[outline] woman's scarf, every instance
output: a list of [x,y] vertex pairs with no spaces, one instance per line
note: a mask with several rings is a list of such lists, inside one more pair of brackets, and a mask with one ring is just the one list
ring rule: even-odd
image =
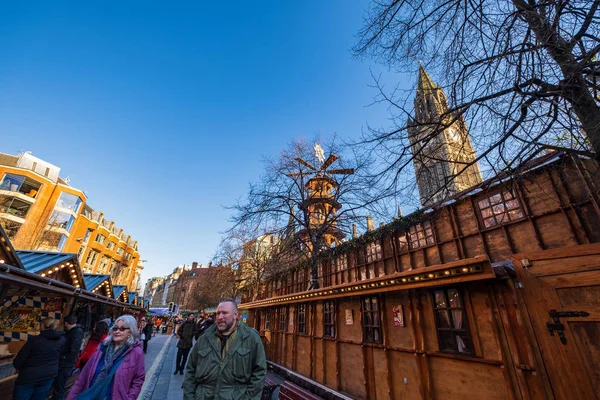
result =
[[118,360],[127,350],[130,346],[123,344],[115,351],[115,345],[112,340],[109,344],[105,345],[103,344],[101,348],[103,355],[104,362],[100,370],[97,375],[94,379],[94,382],[102,382],[105,377],[110,374],[111,371],[116,360]]

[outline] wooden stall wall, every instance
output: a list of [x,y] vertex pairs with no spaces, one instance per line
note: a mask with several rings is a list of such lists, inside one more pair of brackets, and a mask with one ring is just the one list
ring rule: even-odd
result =
[[[320,383],[358,399],[419,399],[423,398],[456,399],[544,399],[552,397],[551,384],[544,366],[521,290],[510,279],[459,283],[452,286],[461,292],[472,351],[468,354],[441,351],[432,293],[436,287],[381,293],[377,295],[380,307],[382,341],[370,344],[365,336],[361,297],[353,294],[333,300],[335,307],[335,336],[324,338],[323,301],[306,301],[306,333],[298,333],[298,303],[273,306],[267,351],[271,360]],[[522,179],[504,182],[424,214],[418,222],[362,246],[356,246],[325,261],[320,267],[320,285],[327,288],[405,271],[420,270],[454,261],[483,256],[492,262],[509,261],[515,254],[600,242],[600,214],[597,176],[584,169],[584,162],[563,157],[559,162],[533,170]],[[305,291],[308,270],[298,270],[267,286],[262,298],[293,294]],[[508,211],[503,219],[490,222],[489,203],[500,196]],[[403,323],[394,320],[394,311],[402,309]],[[420,229],[424,236],[420,242],[413,229]],[[597,168],[597,164],[590,162],[588,168]],[[374,256],[368,259],[368,247]]]

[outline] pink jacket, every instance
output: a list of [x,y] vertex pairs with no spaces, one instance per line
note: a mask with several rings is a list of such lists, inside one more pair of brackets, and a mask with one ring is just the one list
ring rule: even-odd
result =
[[[139,341],[126,351],[125,358],[114,376],[112,391],[112,400],[136,400],[141,390],[145,377],[144,355]],[[67,400],[74,400],[82,392],[88,388],[92,380],[102,353],[99,346],[95,353],[85,365],[84,369],[82,370],[67,397]]]

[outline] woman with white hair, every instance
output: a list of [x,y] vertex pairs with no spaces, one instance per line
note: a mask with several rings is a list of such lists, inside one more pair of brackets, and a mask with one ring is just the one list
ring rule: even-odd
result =
[[130,315],[124,315],[116,319],[108,337],[102,343],[81,372],[68,395],[67,400],[103,400],[107,399],[120,400],[136,399],[140,392],[145,378],[144,357],[140,340],[140,335],[135,318]]

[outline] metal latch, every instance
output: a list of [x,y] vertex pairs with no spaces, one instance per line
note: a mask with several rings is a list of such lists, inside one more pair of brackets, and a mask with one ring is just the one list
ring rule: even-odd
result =
[[548,311],[549,315],[553,322],[549,322],[546,324],[549,332],[551,336],[554,336],[554,332],[557,332],[560,339],[561,343],[567,344],[567,339],[564,333],[565,326],[561,323],[559,318],[576,317],[585,317],[589,316],[589,312],[579,311],[558,311],[554,309]]

